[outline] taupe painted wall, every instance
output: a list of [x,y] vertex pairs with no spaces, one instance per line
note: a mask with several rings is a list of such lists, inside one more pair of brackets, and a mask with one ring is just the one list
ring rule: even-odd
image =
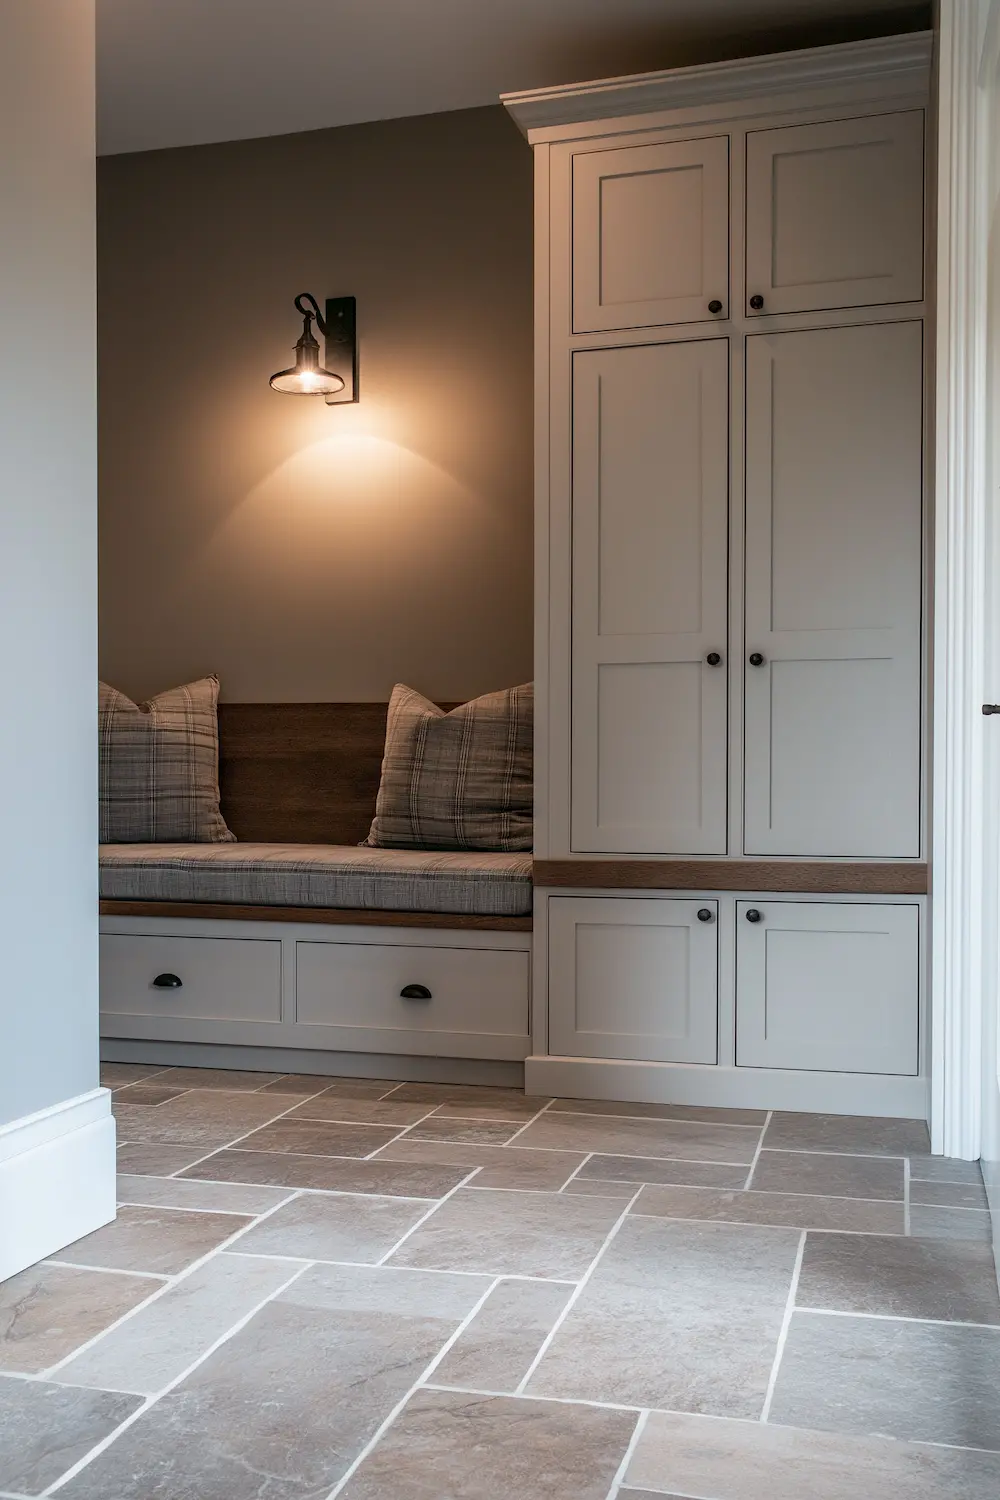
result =
[[[126,692],[141,696],[214,669],[232,701],[383,700],[398,679],[442,699],[460,699],[531,677],[532,211],[530,150],[501,108],[495,107],[250,141],[104,158],[99,164],[99,243],[101,674]],[[303,289],[317,296],[356,294],[361,347],[361,404],[342,408],[270,392],[267,376],[288,364],[301,324],[291,301]]]
[[[94,8],[92,0],[3,0],[0,10],[0,639],[0,673],[7,702],[0,718],[0,844],[8,854],[0,879],[0,1126],[97,1088],[98,1012],[97,986],[96,425],[94,202]],[[6,1222],[0,1201],[0,1262],[33,1243],[35,1227]]]

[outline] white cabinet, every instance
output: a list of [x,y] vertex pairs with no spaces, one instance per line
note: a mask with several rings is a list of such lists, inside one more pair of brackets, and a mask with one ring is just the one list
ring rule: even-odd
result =
[[745,853],[782,855],[912,857],[919,853],[922,414],[922,324],[897,322],[750,337],[747,341],[746,526]]
[[[582,332],[706,320],[729,311],[729,200],[728,137],[578,152],[573,160],[573,329]],[[715,299],[722,305],[713,314],[708,304]]]
[[913,1074],[918,1073],[918,907],[914,905],[771,901],[737,902],[737,1066],[856,1073]]
[[923,111],[917,110],[749,132],[746,151],[746,292],[748,312],[783,313],[920,300],[923,280]]
[[574,850],[721,853],[726,849],[728,418],[728,342],[718,339],[592,351],[575,355],[573,378],[573,628],[572,835]]
[[716,901],[655,898],[574,898],[549,899],[549,1010],[550,1050],[563,1056],[710,1063],[716,1062],[718,1027],[718,911]]

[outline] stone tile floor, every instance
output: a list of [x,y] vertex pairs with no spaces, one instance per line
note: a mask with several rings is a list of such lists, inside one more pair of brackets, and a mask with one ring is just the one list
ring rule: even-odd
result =
[[929,1157],[925,1126],[916,1122],[527,1098],[512,1090],[113,1064],[104,1069],[119,1123],[119,1220],[0,1287],[0,1495],[90,1500],[398,1500],[851,1500],[995,1500],[1000,1493],[1000,1311],[979,1168]]

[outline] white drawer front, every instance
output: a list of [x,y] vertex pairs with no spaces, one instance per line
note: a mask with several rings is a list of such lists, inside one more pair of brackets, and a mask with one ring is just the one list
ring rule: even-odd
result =
[[919,913],[918,906],[768,901],[737,902],[737,1065],[819,1071],[915,1075],[918,1071]]
[[[104,1015],[166,1017],[186,1019],[279,1022],[281,1017],[281,943],[275,940],[194,938],[187,937],[104,934],[100,941],[101,1010]],[[169,975],[181,981],[179,986],[168,984]]]
[[718,902],[707,900],[617,897],[613,898],[552,898],[549,903],[550,1044],[552,1052],[568,1056],[635,1060],[716,1063],[718,1028]]
[[[296,945],[297,1025],[337,1029],[342,1033],[338,1044],[391,1052],[475,1056],[525,1056],[529,1029],[529,953],[517,951],[300,941]],[[406,998],[402,991],[417,986],[430,994]]]

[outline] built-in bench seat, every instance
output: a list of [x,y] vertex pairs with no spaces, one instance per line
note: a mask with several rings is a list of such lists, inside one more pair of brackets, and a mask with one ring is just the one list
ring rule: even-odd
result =
[[406,851],[310,844],[239,843],[231,844],[114,844],[100,847],[100,893],[103,901],[188,903],[277,908],[330,908],[366,911],[450,914],[472,916],[521,917],[530,915],[532,907],[532,855],[518,853]]

